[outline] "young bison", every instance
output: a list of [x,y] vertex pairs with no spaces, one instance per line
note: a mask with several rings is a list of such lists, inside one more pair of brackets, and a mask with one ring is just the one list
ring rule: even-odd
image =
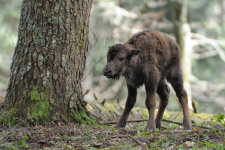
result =
[[[124,76],[126,80],[127,84],[128,91],[128,95],[124,111],[121,117],[116,126],[116,128],[125,127],[128,116],[136,101],[137,92],[137,88],[144,84],[145,84],[146,93],[147,95],[145,103],[149,113],[149,119],[146,128],[154,131],[156,127],[160,129],[164,111],[168,103],[169,96],[170,90],[167,84],[166,80],[171,83],[182,106],[183,110],[183,125],[185,130],[192,130],[192,125],[188,113],[188,103],[187,94],[183,86],[183,80],[180,59],[180,50],[178,46],[174,40],[168,36],[162,33],[155,31],[150,31],[146,30],[133,35],[125,44],[116,44],[110,47],[107,56],[107,64],[104,69],[104,75],[109,78],[115,79],[119,79],[120,76]],[[154,115],[156,103],[155,94],[157,93],[160,98],[159,110],[157,116],[155,121],[154,119]]]

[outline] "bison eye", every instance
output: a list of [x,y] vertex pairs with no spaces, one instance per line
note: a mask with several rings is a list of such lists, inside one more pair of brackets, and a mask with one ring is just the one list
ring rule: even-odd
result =
[[121,62],[125,59],[123,58],[119,58],[119,62],[120,60]]

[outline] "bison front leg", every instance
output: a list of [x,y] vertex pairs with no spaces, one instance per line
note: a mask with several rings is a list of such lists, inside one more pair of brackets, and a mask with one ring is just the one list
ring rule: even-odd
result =
[[[154,120],[154,115],[156,104],[156,102],[155,95],[158,83],[159,82],[155,82],[158,80],[152,80],[152,82],[150,82],[145,85],[146,87],[146,92],[147,98],[146,96],[146,101],[145,103],[149,113],[149,118],[146,128],[147,129],[154,131],[155,131],[156,125],[155,118]],[[153,79],[155,78],[150,78]]]
[[122,115],[117,124],[115,127],[115,128],[124,127],[126,126],[126,122],[128,118],[130,112],[134,105],[135,105],[137,93],[137,88],[132,87],[128,85],[127,87],[128,89],[128,95],[126,103],[125,108]]
[[155,122],[156,122],[156,128],[159,128],[160,130],[163,116],[163,114],[167,105],[168,105],[170,90],[167,84],[166,85],[166,80],[164,79],[162,79],[158,85],[157,92],[158,96],[160,97],[160,101],[159,105],[158,114],[157,114]]
[[148,122],[146,128],[147,129],[155,131],[156,125],[154,118],[154,114],[156,105],[155,93],[149,92],[147,92],[146,103],[145,103],[149,113],[149,117]]

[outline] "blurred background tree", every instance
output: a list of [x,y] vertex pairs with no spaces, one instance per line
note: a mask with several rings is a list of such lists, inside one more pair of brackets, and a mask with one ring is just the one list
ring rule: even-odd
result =
[[[144,29],[157,30],[165,33],[177,39],[176,34],[176,16],[181,15],[176,11],[177,7],[176,2],[184,2],[180,0],[94,0],[91,15],[90,40],[89,51],[86,64],[86,69],[83,81],[83,85],[84,91],[90,89],[89,94],[85,95],[85,99],[90,102],[96,100],[102,101],[104,98],[108,101],[124,103],[127,93],[124,78],[117,81],[108,79],[102,75],[102,71],[106,63],[106,56],[108,46],[118,42],[125,42],[133,34]],[[191,73],[187,77],[190,82],[190,87],[193,99],[197,101],[199,112],[205,112],[215,114],[219,112],[225,113],[225,41],[225,0],[217,0],[213,1],[209,0],[188,0],[187,7],[186,23],[190,28],[190,39],[188,43],[190,60],[191,64]],[[4,90],[7,86],[9,78],[9,70],[12,56],[17,39],[18,25],[22,0],[12,1],[14,0],[0,0],[0,38],[1,42],[0,47],[0,87]],[[170,110],[179,110],[179,106],[173,92],[171,92],[170,103],[167,108]],[[144,103],[145,97],[144,89],[142,86],[139,93],[137,103],[138,106],[145,107]],[[183,63],[184,68],[187,64]]]

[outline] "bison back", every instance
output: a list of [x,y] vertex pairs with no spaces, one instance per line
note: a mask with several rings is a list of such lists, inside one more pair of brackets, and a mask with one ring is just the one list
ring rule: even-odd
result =
[[172,65],[180,65],[180,52],[179,48],[177,44],[172,38],[167,35],[160,32],[156,31],[145,30],[145,31],[140,32],[133,35],[127,42],[127,43],[136,47],[140,49],[141,51],[140,56],[143,61],[144,62],[152,65],[156,65],[158,69],[159,69],[161,73],[165,71],[166,69]]

